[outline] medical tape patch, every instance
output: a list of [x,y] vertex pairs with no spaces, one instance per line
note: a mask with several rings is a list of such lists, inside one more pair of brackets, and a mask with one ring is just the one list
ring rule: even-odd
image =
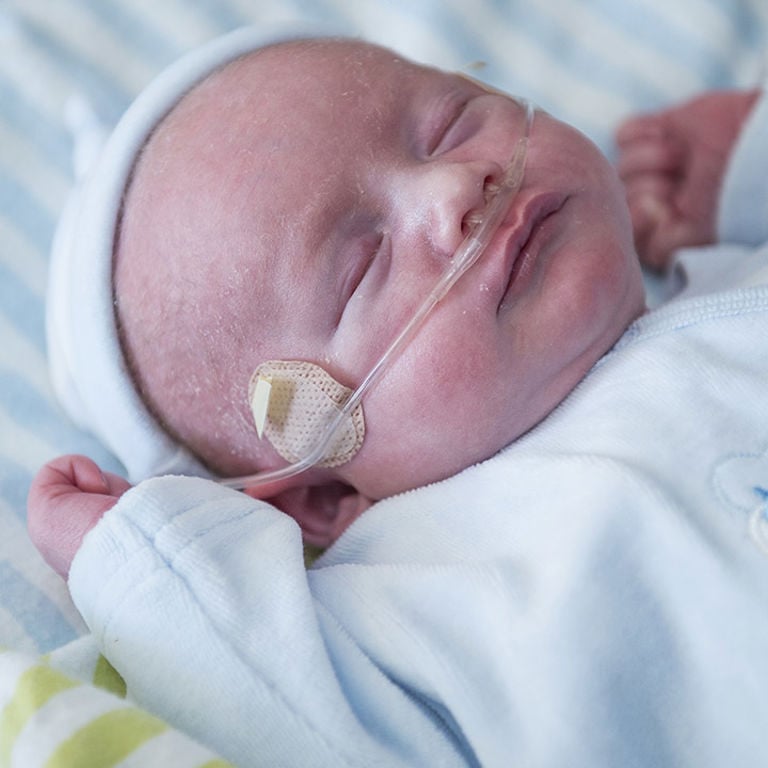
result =
[[[269,441],[281,457],[292,463],[304,457],[317,443],[330,420],[341,408],[352,393],[351,389],[339,383],[321,366],[305,361],[267,361],[257,367],[250,379],[248,396],[257,432]],[[335,467],[346,463],[358,452],[364,440],[365,428],[362,406],[358,404],[339,427],[324,458],[317,465],[324,467]]]

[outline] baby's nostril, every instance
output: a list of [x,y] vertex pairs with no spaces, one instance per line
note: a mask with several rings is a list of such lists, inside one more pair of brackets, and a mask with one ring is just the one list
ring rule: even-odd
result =
[[484,210],[471,210],[464,218],[462,222],[462,232],[465,236],[467,234],[481,223],[483,218]]
[[470,231],[481,223],[488,205],[500,191],[501,185],[490,176],[485,179],[483,190],[483,199],[484,205],[482,209],[473,209],[465,216],[462,222],[462,230],[465,235]]
[[494,181],[490,180],[484,185],[484,198],[486,205],[497,195],[501,188],[500,184]]
[[462,234],[467,235],[476,227],[482,223],[486,211],[491,201],[501,190],[501,184],[492,176],[486,176],[483,182],[483,207],[471,210],[461,221],[461,228]]

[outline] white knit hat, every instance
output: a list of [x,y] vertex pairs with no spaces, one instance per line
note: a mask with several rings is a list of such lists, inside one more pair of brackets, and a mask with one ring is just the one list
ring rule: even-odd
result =
[[210,475],[203,465],[164,431],[141,401],[122,354],[115,321],[112,279],[113,248],[122,198],[137,155],[155,126],[189,89],[219,67],[245,54],[272,43],[318,35],[317,28],[295,27],[265,30],[249,27],[222,36],[189,53],[159,75],[138,97],[116,126],[95,163],[68,202],[58,225],[52,248],[47,303],[47,339],[52,381],[57,398],[77,425],[97,436],[123,464],[130,481],[135,482],[150,476],[169,473]]

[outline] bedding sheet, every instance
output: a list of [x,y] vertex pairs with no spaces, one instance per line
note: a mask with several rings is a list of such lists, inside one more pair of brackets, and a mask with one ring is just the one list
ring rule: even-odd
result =
[[[585,131],[612,157],[612,129],[629,112],[660,107],[709,88],[751,86],[761,81],[765,72],[768,29],[768,4],[761,0],[628,0],[619,4],[609,0],[455,0],[413,2],[407,0],[125,0],[4,0],[0,5],[0,647],[7,649],[0,659],[0,765],[43,765],[70,737],[95,719],[100,704],[65,706],[57,695],[75,696],[62,681],[51,683],[42,658],[88,634],[70,600],[64,583],[44,565],[25,535],[26,496],[33,474],[42,463],[60,453],[87,453],[108,469],[120,471],[119,465],[98,442],[68,421],[54,401],[47,375],[44,316],[48,252],[58,214],[78,172],[86,167],[101,138],[145,83],[183,52],[212,37],[245,24],[275,25],[294,20],[357,35],[394,47],[412,58],[465,72],[511,92],[525,95]],[[141,754],[139,765],[204,765],[213,756],[192,750],[188,762],[168,762],[167,752],[150,753],[172,731],[161,724],[146,728],[124,754],[83,763],[63,752],[52,765],[127,765]],[[110,710],[127,708],[114,685],[108,694],[91,686],[100,663],[97,654],[79,668],[89,685],[72,687],[84,699],[93,696]],[[54,712],[93,712],[41,740],[34,729],[46,700]],[[24,682],[43,680],[49,698],[29,699]],[[22,746],[34,737],[43,745],[32,759]]]

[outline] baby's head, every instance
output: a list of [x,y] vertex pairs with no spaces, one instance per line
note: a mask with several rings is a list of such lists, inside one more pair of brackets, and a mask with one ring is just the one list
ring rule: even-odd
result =
[[[114,298],[122,348],[142,400],[166,432],[220,476],[241,475],[285,463],[268,441],[257,437],[247,396],[251,372],[265,360],[302,360],[318,364],[344,385],[355,388],[429,291],[482,210],[511,157],[525,121],[520,103],[464,77],[416,65],[384,49],[348,39],[292,40],[233,60],[197,84],[158,124],[138,157],[125,195],[114,250]],[[495,453],[545,417],[572,389],[643,309],[643,290],[622,189],[609,163],[583,135],[543,113],[535,114],[523,186],[483,256],[451,290],[364,399],[365,438],[359,451],[340,467],[311,469],[271,490],[302,522],[324,515],[343,494],[349,507],[444,478]]]

